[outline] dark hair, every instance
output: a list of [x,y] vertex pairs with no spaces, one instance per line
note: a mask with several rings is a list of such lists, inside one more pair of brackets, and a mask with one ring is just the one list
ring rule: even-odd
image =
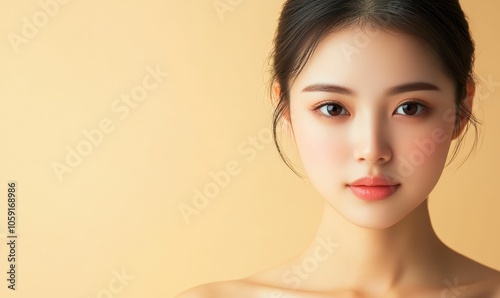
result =
[[271,89],[276,82],[280,88],[280,94],[273,115],[273,135],[275,144],[282,159],[293,172],[299,176],[281,150],[277,137],[277,127],[282,117],[289,115],[290,95],[290,86],[292,81],[299,74],[321,40],[331,32],[356,25],[361,27],[373,25],[380,29],[400,32],[414,37],[436,54],[440,61],[442,70],[452,79],[455,85],[456,102],[455,133],[460,129],[459,123],[460,119],[468,119],[464,131],[458,139],[450,162],[455,159],[471,123],[475,130],[474,149],[477,145],[478,121],[464,101],[467,93],[466,86],[469,81],[474,82],[473,66],[475,57],[475,45],[470,33],[468,22],[458,0],[287,0],[283,6],[274,40],[274,48],[271,54]]

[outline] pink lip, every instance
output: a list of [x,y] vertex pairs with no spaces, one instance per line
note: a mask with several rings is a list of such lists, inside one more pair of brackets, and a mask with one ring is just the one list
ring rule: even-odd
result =
[[347,185],[354,195],[361,199],[370,201],[375,200],[382,200],[387,198],[393,194],[399,188],[400,184],[393,181],[387,178],[380,176],[376,176],[372,177],[364,177],[353,182]]

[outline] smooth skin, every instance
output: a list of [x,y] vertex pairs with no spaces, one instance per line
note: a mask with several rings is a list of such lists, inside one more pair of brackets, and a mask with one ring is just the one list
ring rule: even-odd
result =
[[[180,294],[178,298],[207,297],[297,298],[314,297],[427,297],[485,297],[500,297],[500,272],[461,255],[445,245],[434,232],[429,215],[428,196],[437,183],[442,173],[452,141],[460,135],[455,132],[455,97],[453,83],[440,67],[439,60],[429,51],[413,38],[397,33],[368,28],[361,30],[354,27],[328,35],[322,40],[304,68],[291,85],[289,113],[284,121],[297,145],[303,166],[311,183],[325,200],[323,216],[314,241],[297,257],[279,266],[240,280],[206,284]],[[346,186],[360,177],[381,175],[399,183],[400,187],[391,197],[379,201],[365,201],[358,198]],[[475,91],[475,83],[469,82],[466,103],[471,107]],[[360,33],[366,38],[361,48],[355,43]],[[459,133],[463,130],[467,119],[459,119]],[[276,84],[275,93],[279,96],[280,89]]]

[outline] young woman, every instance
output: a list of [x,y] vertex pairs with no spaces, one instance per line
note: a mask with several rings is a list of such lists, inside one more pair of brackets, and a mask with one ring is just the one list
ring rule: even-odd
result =
[[282,124],[296,143],[304,169],[311,183],[325,200],[323,217],[314,241],[296,258],[284,264],[241,280],[215,283],[200,286],[182,293],[179,297],[274,297],[500,297],[500,272],[472,260],[447,247],[436,235],[430,222],[427,199],[429,194],[438,182],[446,162],[452,141],[456,139],[458,146],[470,126],[476,128],[477,121],[472,113],[475,86],[473,73],[474,45],[467,22],[458,0],[287,0],[282,10],[276,35],[273,56],[273,90],[276,100],[274,119],[275,140],[278,125]]

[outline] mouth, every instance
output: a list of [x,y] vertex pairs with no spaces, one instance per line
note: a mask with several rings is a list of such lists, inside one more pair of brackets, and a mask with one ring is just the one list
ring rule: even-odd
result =
[[355,196],[363,200],[369,201],[382,200],[388,198],[396,192],[399,188],[401,184],[382,176],[376,176],[372,177],[364,177],[353,182],[347,185],[347,186]]

